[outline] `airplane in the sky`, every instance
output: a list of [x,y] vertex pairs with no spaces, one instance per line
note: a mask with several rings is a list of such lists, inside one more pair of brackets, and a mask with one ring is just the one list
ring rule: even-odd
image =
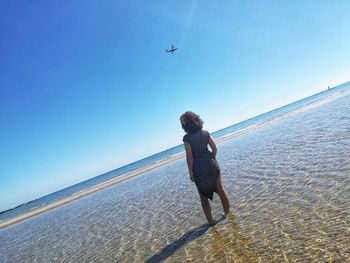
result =
[[171,49],[167,50],[169,49],[166,49],[166,52],[174,54],[173,53],[178,49],[172,45]]

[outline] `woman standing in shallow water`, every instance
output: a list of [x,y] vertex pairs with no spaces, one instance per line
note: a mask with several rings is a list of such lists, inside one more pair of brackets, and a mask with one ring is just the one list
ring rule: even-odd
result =
[[[217,149],[215,144],[208,131],[202,130],[203,122],[200,117],[200,116],[190,111],[188,111],[181,115],[180,120],[182,127],[186,133],[183,139],[186,152],[186,157],[190,176],[190,180],[195,182],[198,190],[203,210],[208,221],[209,225],[215,225],[217,222],[212,218],[211,209],[208,199],[213,199],[213,193],[216,192],[219,196],[226,216],[229,213],[230,207],[229,201],[221,180],[220,173],[220,168],[216,160]],[[208,144],[212,151],[211,153],[208,149]]]

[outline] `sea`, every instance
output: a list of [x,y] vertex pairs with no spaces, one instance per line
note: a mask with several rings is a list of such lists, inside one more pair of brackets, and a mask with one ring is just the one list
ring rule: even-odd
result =
[[[31,211],[56,202],[86,189],[107,181],[142,167],[147,166],[168,158],[183,151],[184,151],[183,143],[140,160],[131,163],[108,172],[68,187],[50,194],[23,204],[8,210],[0,212],[0,223],[27,213]],[[211,134],[214,139],[222,137],[257,124],[265,122],[307,105],[322,99],[326,98],[331,95],[337,93],[346,92],[350,87],[350,81],[329,90],[326,90],[311,96],[254,117],[225,128],[219,130]]]
[[[211,229],[206,223],[194,185],[188,179],[186,163],[183,158],[104,189],[16,224],[0,229],[0,262],[210,262],[350,262],[350,82],[338,86],[212,133],[215,139],[273,120],[277,120],[257,129],[253,129],[218,145],[218,161],[221,167],[223,179],[232,207],[229,217],[223,218],[219,197],[214,198],[212,205],[214,217],[219,220],[219,224]],[[183,146],[179,145],[156,154],[6,211],[0,213],[0,222],[19,216],[131,171],[170,157],[183,151]],[[298,112],[309,105],[333,97],[326,103]],[[289,116],[290,111],[296,113]]]

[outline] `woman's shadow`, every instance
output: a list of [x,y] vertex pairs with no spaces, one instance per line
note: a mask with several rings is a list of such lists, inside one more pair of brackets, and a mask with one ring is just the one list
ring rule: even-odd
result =
[[[240,234],[240,230],[234,219],[234,216],[231,212],[227,217],[223,216],[219,219],[218,224],[226,220],[225,224],[228,224],[228,231],[234,232],[233,235],[235,237],[230,237],[223,233],[220,234],[217,230],[215,226],[211,228],[208,224],[204,224],[197,228],[191,230],[185,234],[179,239],[163,248],[162,251],[146,260],[145,263],[149,263],[160,262],[168,258],[179,249],[183,247],[187,243],[196,239],[204,234],[208,231],[209,236],[207,237],[211,239],[211,249],[215,254],[219,253],[223,253],[222,248],[219,244],[235,244],[235,246],[230,248],[230,253],[239,257],[243,256],[244,259],[246,257],[252,260],[251,262],[255,262],[255,256],[254,249],[251,243],[247,237]],[[244,249],[243,255],[238,255],[236,250],[236,245],[240,252]]]
[[207,224],[205,224],[197,228],[191,230],[185,234],[179,239],[163,248],[161,252],[155,255],[154,255],[145,261],[145,263],[149,263],[160,262],[164,260],[170,256],[177,250],[184,246],[187,243],[201,236],[208,230],[210,226]]
[[[145,263],[149,263],[160,262],[164,260],[170,256],[176,251],[182,247],[187,243],[203,235],[210,227],[209,223],[201,225],[201,226],[191,230],[185,234],[179,239],[163,248],[161,252],[155,255],[154,255],[145,261]],[[226,218],[223,215],[219,220],[218,222],[222,221]]]

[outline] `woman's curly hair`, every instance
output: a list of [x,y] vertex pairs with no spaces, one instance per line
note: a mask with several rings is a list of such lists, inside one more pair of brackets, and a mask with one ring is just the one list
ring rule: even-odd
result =
[[191,111],[186,111],[185,113],[181,115],[180,120],[182,127],[186,133],[194,133],[200,130],[202,130],[203,126],[203,121],[200,117],[200,116],[195,113]]

